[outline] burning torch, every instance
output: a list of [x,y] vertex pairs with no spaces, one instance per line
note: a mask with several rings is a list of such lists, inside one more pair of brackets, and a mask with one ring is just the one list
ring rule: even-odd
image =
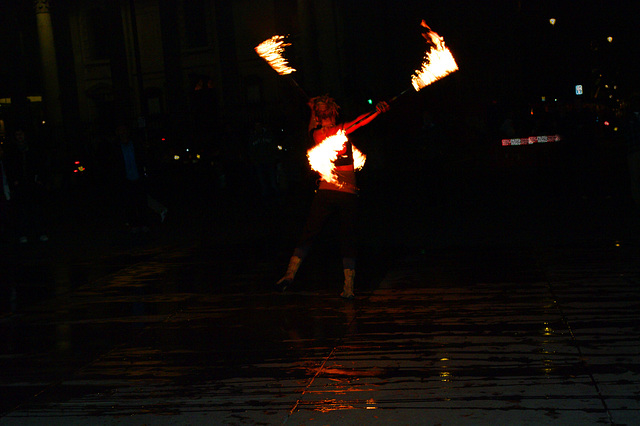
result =
[[[452,54],[449,49],[445,46],[444,38],[432,31],[423,19],[421,26],[425,29],[422,34],[430,48],[426,52],[420,69],[415,71],[411,78],[412,86],[416,92],[457,70],[458,67]],[[409,88],[387,101],[390,104],[395,101],[400,97],[412,89]],[[374,110],[357,122],[353,123],[354,126],[377,111]]]
[[276,35],[259,44],[255,49],[256,53],[262,58],[280,75],[285,76],[289,76],[289,79],[294,86],[305,99],[308,100],[308,96],[291,75],[296,70],[289,65],[287,60],[283,56],[286,47],[291,45],[291,43],[285,43],[285,36]]

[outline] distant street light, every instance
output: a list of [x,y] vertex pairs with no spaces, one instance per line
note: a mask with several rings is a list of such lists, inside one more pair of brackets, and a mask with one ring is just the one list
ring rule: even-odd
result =
[[555,25],[556,21],[556,19],[554,18],[550,18],[552,19],[549,19],[550,24],[553,26]]
[[610,35],[608,38],[607,36],[607,40],[610,44],[611,43],[613,39]]

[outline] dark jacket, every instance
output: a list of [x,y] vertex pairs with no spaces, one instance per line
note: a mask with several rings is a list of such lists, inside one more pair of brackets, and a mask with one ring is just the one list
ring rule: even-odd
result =
[[[110,176],[109,181],[115,185],[120,185],[126,182],[127,178],[125,160],[121,144],[118,140],[112,140],[105,154],[103,161],[103,169],[107,172],[106,175]],[[136,141],[132,141],[137,169],[140,181],[146,176],[146,156],[144,151]]]
[[3,161],[5,169],[5,173],[9,181],[11,190],[18,192],[31,189],[37,186],[42,186],[49,183],[50,171],[48,158],[38,145],[28,140],[26,149],[19,147],[15,141],[11,141],[5,145],[6,147]]

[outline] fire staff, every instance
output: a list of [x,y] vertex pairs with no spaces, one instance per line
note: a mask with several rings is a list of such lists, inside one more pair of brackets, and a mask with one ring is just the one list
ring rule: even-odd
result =
[[[302,261],[308,253],[314,240],[321,231],[328,217],[333,214],[338,214],[340,226],[340,242],[345,281],[341,297],[351,300],[354,296],[354,287],[356,254],[355,233],[357,194],[354,161],[354,153],[362,154],[347,140],[346,135],[369,123],[381,113],[390,109],[386,102],[377,103],[375,112],[362,115],[350,122],[337,124],[338,112],[339,107],[333,98],[326,95],[310,99],[311,117],[309,127],[310,136],[314,146],[309,152],[310,163],[312,151],[324,153],[331,165],[330,173],[321,173],[319,187],[314,197],[308,218],[299,241],[290,259],[286,274],[276,283],[283,291],[292,283]],[[337,136],[342,136],[341,142],[336,149],[333,144],[326,150],[321,149]],[[316,169],[312,163],[312,168]]]

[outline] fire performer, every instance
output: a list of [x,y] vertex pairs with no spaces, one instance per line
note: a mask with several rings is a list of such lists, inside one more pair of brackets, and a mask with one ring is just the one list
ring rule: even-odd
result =
[[338,112],[339,107],[331,97],[326,95],[312,98],[308,103],[311,109],[309,131],[314,147],[309,152],[319,147],[329,139],[337,136],[342,138],[343,144],[335,151],[330,174],[321,174],[319,185],[313,200],[308,218],[299,241],[290,259],[286,274],[276,283],[283,291],[292,283],[302,261],[308,253],[314,240],[321,231],[328,217],[335,213],[339,215],[341,253],[343,258],[344,286],[341,297],[348,299],[354,298],[354,285],[356,254],[355,232],[357,196],[354,161],[354,153],[360,153],[347,139],[346,135],[369,123],[381,113],[390,109],[386,102],[377,103],[375,112],[363,114],[351,122],[337,124]]

